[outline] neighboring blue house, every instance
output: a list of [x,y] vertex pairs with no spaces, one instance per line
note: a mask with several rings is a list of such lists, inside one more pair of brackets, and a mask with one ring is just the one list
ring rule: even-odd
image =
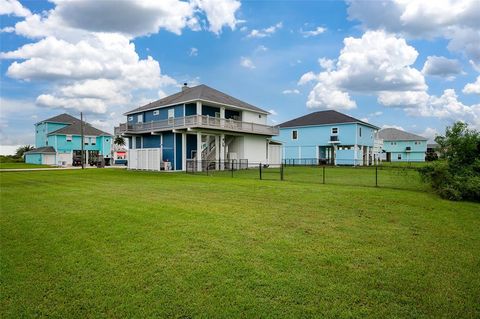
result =
[[407,162],[424,162],[427,149],[427,139],[421,136],[393,128],[386,128],[378,131],[378,138],[383,141],[383,160],[394,162],[396,161]]
[[[81,121],[73,116],[66,114],[63,114],[41,121],[35,124],[35,149],[25,153],[25,159],[26,163],[36,164],[57,165],[72,165],[74,159],[81,159]],[[99,155],[104,157],[107,163],[111,157],[112,135],[97,129],[83,121],[84,139],[84,146],[86,161],[87,164],[90,159],[97,158]]]
[[233,161],[247,165],[266,163],[277,157],[276,162],[280,162],[280,147],[271,142],[271,137],[278,134],[278,128],[267,125],[267,111],[242,101],[205,85],[190,87],[184,84],[182,91],[140,107],[126,113],[127,121],[115,128],[115,134],[127,137],[129,146],[128,157],[128,168],[135,169],[158,170],[186,170],[188,166],[191,170],[222,169]]
[[336,111],[330,110],[312,113],[280,124],[280,135],[277,139],[283,143],[283,157],[284,161],[289,162],[304,160],[308,160],[335,165],[371,165],[374,161],[373,150],[375,133],[380,129],[376,126],[362,121]]

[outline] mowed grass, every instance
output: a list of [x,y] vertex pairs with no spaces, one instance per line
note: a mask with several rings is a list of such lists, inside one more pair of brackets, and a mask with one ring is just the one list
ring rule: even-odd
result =
[[42,168],[52,168],[55,166],[37,164],[33,164],[18,162],[0,162],[0,169],[23,169]]
[[274,181],[214,176],[137,172],[122,170],[92,169],[86,170],[1,173],[0,304],[2,318],[37,317],[145,317],[192,318],[196,317],[255,318],[329,317],[333,318],[386,317],[475,318],[480,317],[480,204],[441,200],[430,192],[290,181]]

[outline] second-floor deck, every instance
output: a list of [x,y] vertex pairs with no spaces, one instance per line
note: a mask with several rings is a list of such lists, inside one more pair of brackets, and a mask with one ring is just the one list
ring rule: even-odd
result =
[[115,128],[115,135],[126,134],[136,134],[166,131],[174,129],[190,129],[197,128],[219,130],[254,134],[272,136],[279,134],[279,128],[278,127],[255,123],[239,121],[231,119],[220,118],[201,115],[190,115],[192,116],[179,117],[156,121],[135,123],[123,123],[116,127]]

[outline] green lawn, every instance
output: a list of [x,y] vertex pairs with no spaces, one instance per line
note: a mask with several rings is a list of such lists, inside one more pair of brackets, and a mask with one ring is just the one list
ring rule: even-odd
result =
[[53,168],[53,166],[48,165],[32,164],[20,162],[0,162],[0,169],[20,169],[43,168]]
[[[0,173],[1,192],[0,237],[0,309],[2,318],[37,317],[166,317],[170,318],[217,317],[269,317],[274,318],[315,317],[348,318],[370,317],[435,318],[480,318],[480,204],[444,201],[428,191],[382,187],[348,186],[345,179],[363,180],[346,168],[329,172],[337,176],[338,183],[317,184],[319,171],[290,168],[285,182],[250,178],[251,171],[237,177],[138,172],[108,169]],[[384,176],[404,184],[413,177],[385,169]]]

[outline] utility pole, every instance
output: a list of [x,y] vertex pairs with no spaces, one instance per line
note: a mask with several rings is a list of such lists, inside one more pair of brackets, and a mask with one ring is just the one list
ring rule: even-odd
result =
[[81,128],[81,166],[83,170],[84,168],[84,133],[83,116],[83,112],[81,112],[80,114],[81,120],[81,124],[80,122]]

